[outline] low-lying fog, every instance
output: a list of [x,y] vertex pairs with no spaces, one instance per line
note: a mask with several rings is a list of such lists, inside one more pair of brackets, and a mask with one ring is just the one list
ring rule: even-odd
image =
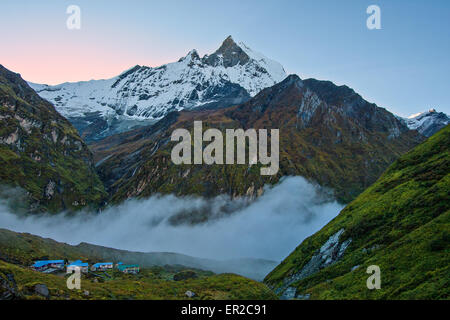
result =
[[145,252],[176,252],[198,257],[223,260],[247,257],[280,261],[284,258],[307,237],[317,231],[338,214],[343,207],[328,196],[319,188],[309,183],[301,177],[288,177],[272,188],[267,187],[263,196],[250,203],[242,200],[231,200],[225,197],[217,197],[209,200],[195,197],[155,196],[145,200],[130,200],[120,205],[108,208],[98,214],[81,212],[73,216],[64,214],[31,216],[24,218],[11,213],[6,204],[7,198],[0,205],[0,227],[19,232],[26,232],[72,244],[86,242],[114,248]]

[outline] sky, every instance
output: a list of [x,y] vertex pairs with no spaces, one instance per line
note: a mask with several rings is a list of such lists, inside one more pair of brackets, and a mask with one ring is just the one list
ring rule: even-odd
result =
[[[205,0],[124,1],[46,0],[0,0],[0,27],[2,31],[2,44],[0,48],[0,64],[13,71],[20,73],[25,80],[37,83],[56,84],[63,82],[110,78],[137,64],[155,67],[178,59],[195,47],[201,55],[214,52],[228,35],[270,58],[282,63],[287,73],[296,73],[302,78],[313,78],[332,81],[339,85],[347,84],[366,99],[399,115],[406,116],[433,108],[450,114],[450,58],[450,1],[444,0],[425,1],[415,0],[276,0],[229,0],[225,1]],[[366,25],[368,5],[377,4],[381,10],[381,30],[369,30]],[[65,11],[70,4],[81,8],[81,29],[69,30],[65,24],[69,16]]]

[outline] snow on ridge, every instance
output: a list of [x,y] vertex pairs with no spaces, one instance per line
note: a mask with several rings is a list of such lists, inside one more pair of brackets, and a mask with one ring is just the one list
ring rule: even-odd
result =
[[220,88],[224,87],[226,83],[238,84],[247,91],[250,96],[254,96],[262,90],[283,80],[287,75],[280,64],[254,51],[241,42],[239,47],[251,58],[244,64],[237,64],[231,67],[225,67],[219,57],[219,64],[214,66],[207,64],[205,60],[207,56],[200,58],[196,50],[191,50],[188,54],[177,61],[157,67],[135,66],[110,79],[84,81],[58,84],[53,86],[29,83],[32,88],[36,90],[39,95],[53,103],[58,111],[65,117],[83,117],[86,113],[97,112],[103,117],[121,116],[133,119],[159,119],[170,111],[194,108],[220,98]]
[[108,114],[114,113],[112,109],[98,100],[96,97],[100,95],[104,97],[108,97],[108,87],[117,80],[117,76],[108,80],[93,80],[77,82],[68,82],[52,86],[29,83],[29,84],[40,96],[54,104],[57,111],[66,117],[82,117],[85,113],[92,112],[98,112],[105,116]]
[[244,52],[252,59],[257,61],[263,64],[267,71],[273,76],[277,83],[285,79],[287,75],[282,65],[275,61],[268,58],[262,54],[253,50],[249,47],[242,41],[238,44]]
[[450,123],[450,119],[448,115],[442,112],[438,112],[434,109],[430,109],[429,111],[421,112],[413,114],[406,118],[396,117],[400,120],[403,121],[410,130],[416,130],[427,137],[432,135],[439,130]]
[[413,119],[418,117],[423,114],[425,113],[423,112],[418,112],[420,113],[416,113],[411,115],[406,118],[408,119]]

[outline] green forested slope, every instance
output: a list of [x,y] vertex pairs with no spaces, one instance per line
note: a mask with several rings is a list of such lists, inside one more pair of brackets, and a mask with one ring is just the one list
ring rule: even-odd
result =
[[[450,126],[448,126],[394,162],[376,182],[353,201],[333,220],[321,230],[301,243],[283,262],[266,277],[265,282],[280,294],[285,293],[285,288],[296,289],[295,296],[309,294],[311,299],[449,299],[450,245]],[[381,270],[381,290],[367,290],[366,281],[369,276],[366,272],[368,265],[378,265]],[[343,232],[330,250],[333,263],[327,265],[320,256],[327,250],[325,243],[334,235],[343,230]],[[349,244],[348,247],[341,252],[342,244]]]

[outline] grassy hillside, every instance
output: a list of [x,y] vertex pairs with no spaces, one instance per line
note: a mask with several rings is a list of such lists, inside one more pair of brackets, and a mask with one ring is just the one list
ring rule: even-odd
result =
[[[0,296],[21,299],[44,299],[42,295],[37,294],[34,289],[37,284],[44,284],[49,290],[51,299],[186,299],[185,291],[191,290],[197,295],[193,299],[277,299],[276,295],[264,284],[233,274],[215,274],[211,272],[179,265],[167,265],[157,266],[151,264],[151,257],[143,253],[134,253],[85,244],[74,246],[27,234],[22,234],[0,229]],[[140,261],[141,271],[139,275],[126,275],[116,271],[108,272],[111,277],[99,277],[92,274],[82,276],[81,290],[69,290],[66,285],[67,275],[63,273],[59,274],[43,274],[32,270],[28,267],[37,259],[63,259],[72,260],[81,259],[90,263],[108,260],[118,262],[119,258],[126,263],[135,263]],[[186,271],[194,271],[197,277],[174,282],[174,276],[186,273]]]
[[46,239],[27,233],[18,233],[0,228],[0,259],[13,263],[17,263],[23,265],[30,265],[36,260],[43,260],[51,258],[53,256],[64,257],[69,260],[81,259],[90,263],[94,263],[100,261],[127,261],[127,263],[136,264],[145,267],[171,265],[181,265],[192,268],[210,270],[219,273],[236,273],[257,280],[262,280],[267,274],[271,270],[277,265],[277,262],[270,260],[248,258],[244,259],[218,260],[194,257],[178,253],[164,252],[138,252],[123,250],[85,243],[84,242],[74,246],[63,243],[50,239]]
[[[111,278],[101,278],[89,275],[83,275],[81,281],[81,290],[68,290],[66,283],[67,275],[63,274],[58,275],[44,274],[0,260],[0,283],[7,280],[11,287],[17,286],[15,299],[45,299],[45,297],[35,292],[35,286],[39,284],[46,285],[50,294],[49,299],[63,300],[68,299],[93,299],[97,300],[124,299],[189,299],[184,293],[189,290],[196,294],[195,299],[277,299],[272,291],[263,284],[234,274],[223,274],[215,275],[207,272],[196,270],[197,278],[178,281],[174,281],[173,277],[179,269],[162,267],[143,268],[138,275],[126,275],[117,271],[109,272]],[[0,285],[0,297],[6,289]]]
[[[286,289],[296,290],[295,296],[309,294],[311,299],[449,299],[450,287],[450,188],[450,125],[443,129],[393,163],[379,179],[352,202],[333,220],[321,230],[301,243],[285,260],[266,277],[265,282],[280,294],[286,294]],[[369,276],[366,272],[368,265],[378,265],[381,270],[381,290],[367,290],[366,281]],[[343,232],[335,243],[336,250],[332,250],[331,259],[335,262],[330,264],[321,258],[330,243],[330,237],[337,234],[341,229]]]

